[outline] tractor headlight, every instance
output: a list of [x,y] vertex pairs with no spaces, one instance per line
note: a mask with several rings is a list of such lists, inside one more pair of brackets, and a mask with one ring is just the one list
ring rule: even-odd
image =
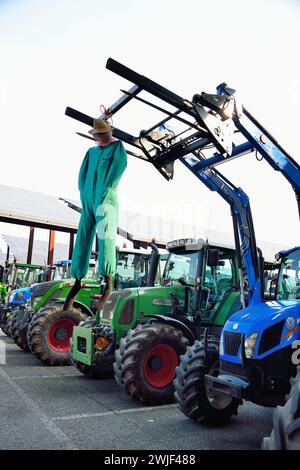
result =
[[252,359],[254,355],[255,347],[258,334],[259,333],[255,332],[247,337],[245,340],[245,355],[247,359]]

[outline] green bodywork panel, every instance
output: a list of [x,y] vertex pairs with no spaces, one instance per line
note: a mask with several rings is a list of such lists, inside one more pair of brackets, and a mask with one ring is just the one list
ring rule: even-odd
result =
[[[171,293],[175,292],[182,308],[184,307],[185,299],[185,288],[181,286],[158,286],[156,287],[140,288],[132,290],[130,289],[127,290],[127,295],[118,300],[116,309],[112,311],[113,317],[109,324],[114,329],[116,343],[119,344],[121,337],[130,329],[134,328],[138,322],[150,316],[161,315],[169,315],[171,310]],[[128,325],[120,324],[120,316],[125,305],[131,298],[134,302],[134,313],[131,321]],[[104,324],[104,318],[100,324]],[[103,314],[105,316],[105,306]],[[118,296],[119,292],[115,294]]]
[[1,303],[5,303],[5,298],[7,293],[8,285],[3,283],[0,283],[0,301]]
[[[63,282],[58,281],[55,285],[52,284],[45,294],[42,296],[34,306],[35,310],[39,310],[51,301],[56,301],[60,303],[66,298],[71,288],[70,285],[74,285],[73,284],[72,280],[62,281]],[[93,280],[90,279],[81,281],[83,286],[79,292],[76,297],[76,301],[80,302],[90,308],[92,304],[92,300],[91,296],[94,294],[99,293],[99,283]]]

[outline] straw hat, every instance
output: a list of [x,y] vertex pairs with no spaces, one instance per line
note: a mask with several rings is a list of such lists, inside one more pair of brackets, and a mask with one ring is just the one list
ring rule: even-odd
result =
[[103,133],[113,130],[110,124],[107,121],[99,119],[94,119],[93,126],[93,128],[88,131],[91,135]]

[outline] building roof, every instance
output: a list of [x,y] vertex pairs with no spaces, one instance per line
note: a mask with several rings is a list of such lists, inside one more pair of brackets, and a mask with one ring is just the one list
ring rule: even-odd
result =
[[80,214],[68,206],[65,202],[54,196],[50,196],[39,192],[33,191],[5,185],[0,185],[0,221],[19,224],[70,232],[76,232],[79,220]]

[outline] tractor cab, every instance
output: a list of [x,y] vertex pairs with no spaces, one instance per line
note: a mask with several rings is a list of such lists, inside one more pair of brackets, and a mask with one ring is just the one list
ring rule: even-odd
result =
[[7,276],[7,281],[11,289],[19,289],[25,287],[29,287],[33,284],[37,282],[39,277],[44,273],[45,267],[41,265],[33,265],[27,264],[15,263],[11,265],[11,268]]
[[276,298],[279,300],[300,300],[300,247],[296,247],[290,250],[280,252],[276,255],[276,259],[281,261],[280,266],[276,288]]
[[119,248],[117,252],[117,262],[115,280],[115,286],[116,290],[120,290],[126,288],[145,286],[147,285],[147,280],[149,269],[150,253],[145,250],[136,249]]
[[196,318],[201,317],[201,322],[208,325],[213,323],[214,326],[223,325],[226,318],[241,307],[239,291],[239,283],[236,256],[235,250],[223,246],[211,245],[201,239],[196,240],[192,239],[183,239],[170,242],[166,245],[170,253],[166,264],[162,282],[162,286],[181,286],[181,289],[185,288],[188,292],[190,299],[182,313],[188,316]]

